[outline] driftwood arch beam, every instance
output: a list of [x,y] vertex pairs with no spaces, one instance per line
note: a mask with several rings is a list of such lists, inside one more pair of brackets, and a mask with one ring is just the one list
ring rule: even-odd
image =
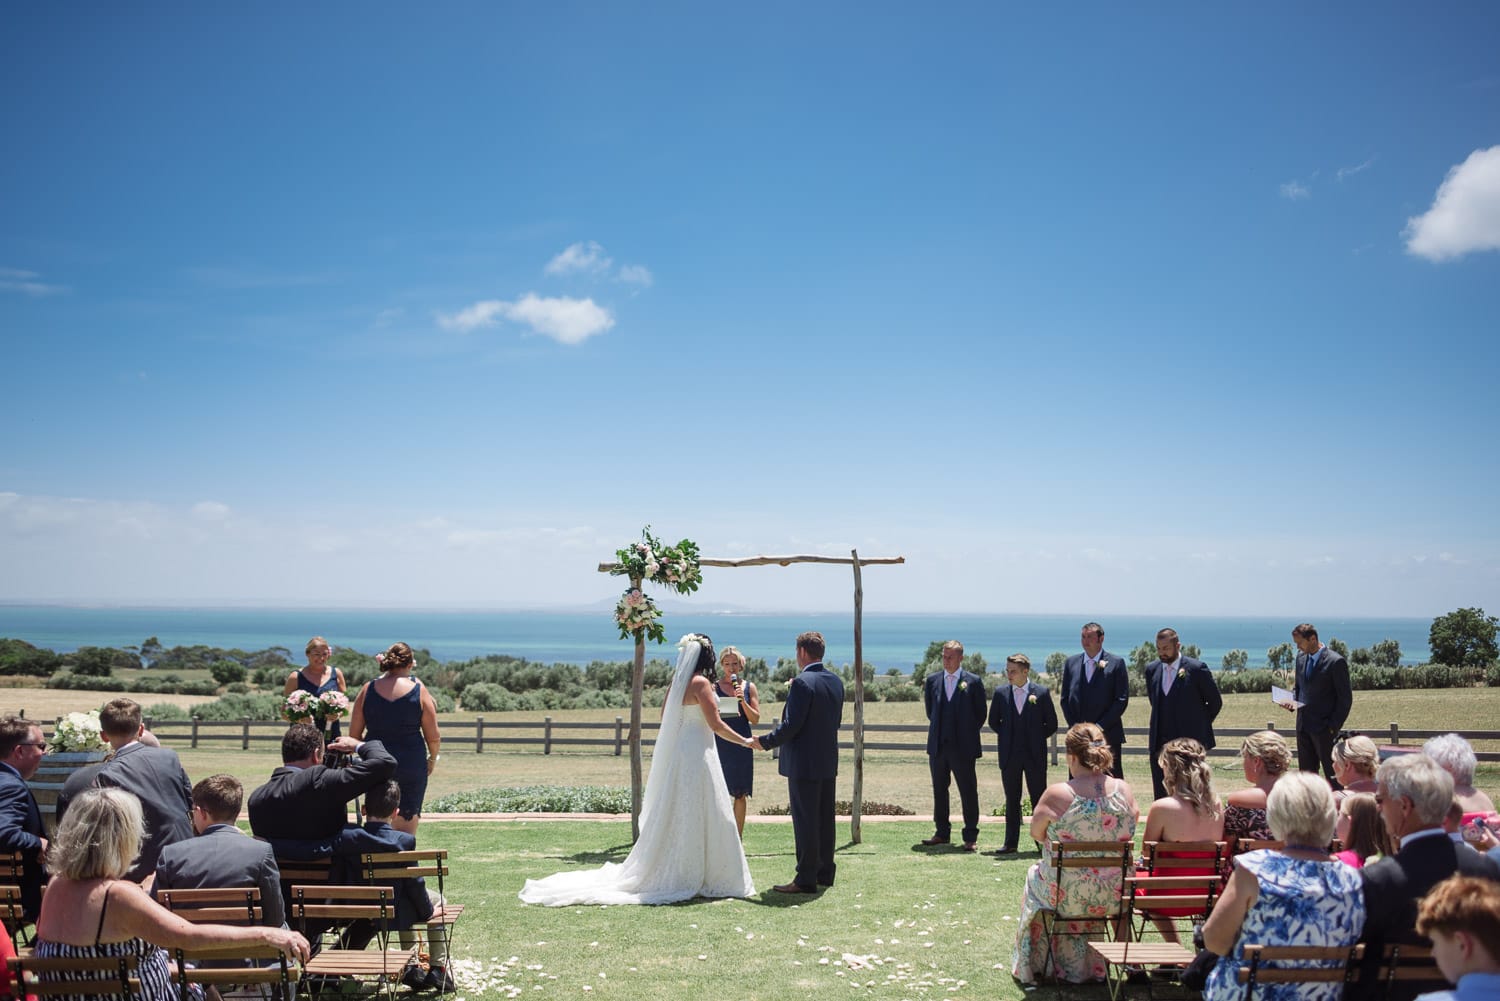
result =
[[[852,567],[854,581],[853,668],[855,692],[854,705],[854,777],[851,811],[851,841],[860,844],[864,753],[864,693],[862,647],[862,567],[873,565],[897,565],[906,563],[904,557],[860,557],[857,550],[851,550],[850,558],[815,555],[755,556],[736,559],[699,558],[700,567],[736,568],[762,566],[788,566],[795,563],[844,565]],[[632,680],[632,696],[629,744],[631,756],[632,796],[632,837],[638,839],[643,788],[641,730],[645,652],[645,637],[637,632]],[[599,572],[612,573],[620,569],[620,563],[606,562],[598,565]],[[640,588],[642,581],[632,580],[633,586]]]

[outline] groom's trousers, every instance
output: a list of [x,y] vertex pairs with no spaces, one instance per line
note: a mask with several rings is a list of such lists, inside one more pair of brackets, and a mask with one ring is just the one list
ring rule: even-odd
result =
[[835,777],[824,779],[789,779],[789,805],[793,823],[796,858],[795,884],[813,890],[817,885],[833,886],[836,867],[834,859],[835,815]]

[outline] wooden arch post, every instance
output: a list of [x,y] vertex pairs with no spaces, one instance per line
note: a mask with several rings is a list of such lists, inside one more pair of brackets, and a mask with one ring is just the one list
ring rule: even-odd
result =
[[[736,559],[700,558],[699,566],[733,568],[757,566],[788,566],[793,563],[815,563],[852,566],[854,578],[853,666],[855,691],[853,748],[854,754],[854,778],[851,811],[851,841],[860,844],[864,753],[864,693],[862,647],[862,566],[904,564],[904,557],[861,558],[855,549],[848,558],[807,555],[777,556],[759,556]],[[638,839],[641,807],[644,785],[643,778],[641,725],[645,655],[645,636],[638,631],[635,635],[635,653],[632,677],[632,698],[629,743],[631,756],[632,798],[632,839]],[[608,573],[619,569],[619,563],[599,563],[598,571]],[[632,577],[632,586],[639,588],[643,582]]]

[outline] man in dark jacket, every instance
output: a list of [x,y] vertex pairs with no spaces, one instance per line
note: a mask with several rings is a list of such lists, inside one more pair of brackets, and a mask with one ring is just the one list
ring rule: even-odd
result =
[[928,846],[951,843],[951,824],[949,791],[950,779],[958,787],[963,818],[962,845],[964,851],[975,852],[979,829],[979,809],[976,762],[982,754],[980,732],[985,719],[986,697],[982,678],[962,669],[963,647],[959,641],[951,640],[944,644],[941,651],[943,670],[929,675],[924,682],[924,703],[929,725],[926,751],[928,755],[933,792],[935,834],[921,842]]
[[1081,629],[1082,652],[1065,660],[1060,687],[1061,708],[1068,727],[1080,723],[1094,723],[1102,729],[1113,755],[1113,776],[1123,779],[1123,753],[1124,733],[1122,717],[1129,703],[1129,681],[1125,659],[1103,650],[1104,630],[1098,622],[1088,622]]
[[997,854],[1011,854],[1018,851],[1022,809],[1022,782],[1024,778],[1033,808],[1046,788],[1047,758],[1047,742],[1058,730],[1058,721],[1049,689],[1029,680],[1030,660],[1024,653],[1015,653],[1006,660],[1006,671],[1010,684],[997,687],[989,714],[989,726],[997,734],[997,751],[1006,801],[1005,812],[1005,843]]
[[36,772],[45,754],[45,743],[40,727],[30,720],[12,715],[0,718],[0,851],[22,853],[20,887],[23,916],[28,920],[34,920],[40,909],[43,870],[48,844],[37,802],[27,782]]
[[269,781],[251,792],[248,809],[252,833],[271,842],[278,857],[307,859],[328,856],[348,819],[349,802],[390,780],[397,763],[379,741],[357,741],[346,735],[326,744],[329,750],[353,756],[343,768],[330,768],[324,765],[324,737],[318,729],[305,723],[289,727],[282,741],[283,765],[274,771]]
[[1206,750],[1215,747],[1213,723],[1222,706],[1222,698],[1212,673],[1202,661],[1181,655],[1179,638],[1174,629],[1164,628],[1157,633],[1156,642],[1159,658],[1147,666],[1145,671],[1146,687],[1150,707],[1148,751],[1153,779],[1154,798],[1159,799],[1166,796],[1162,770],[1157,759],[1162,746],[1173,739],[1187,737],[1197,740]]
[[1343,656],[1321,643],[1315,625],[1303,622],[1293,629],[1293,641],[1299,652],[1296,658],[1294,698],[1303,705],[1296,709],[1296,734],[1299,770],[1317,772],[1321,769],[1334,790],[1342,788],[1333,774],[1332,747],[1352,709],[1352,693],[1347,662]]

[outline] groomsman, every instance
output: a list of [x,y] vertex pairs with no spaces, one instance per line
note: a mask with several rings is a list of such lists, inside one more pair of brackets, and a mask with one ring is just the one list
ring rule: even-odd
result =
[[1301,623],[1292,630],[1293,641],[1299,651],[1295,666],[1294,699],[1304,705],[1295,711],[1299,770],[1317,773],[1320,766],[1335,791],[1342,788],[1334,776],[1331,755],[1333,743],[1352,709],[1352,695],[1347,662],[1343,656],[1321,644],[1316,627],[1309,623]]
[[1155,799],[1166,797],[1162,770],[1157,759],[1162,746],[1172,739],[1188,737],[1197,740],[1206,750],[1215,747],[1213,723],[1222,706],[1222,698],[1212,673],[1203,662],[1180,654],[1180,639],[1173,629],[1165,628],[1157,632],[1156,643],[1159,659],[1146,666],[1145,673],[1147,694],[1151,705],[1148,747]]
[[1061,700],[1064,717],[1069,726],[1081,723],[1095,723],[1102,729],[1113,755],[1113,773],[1116,778],[1123,778],[1122,745],[1124,741],[1123,714],[1129,703],[1129,682],[1125,659],[1103,650],[1104,630],[1098,622],[1089,622],[1082,627],[1081,640],[1083,652],[1066,659],[1061,682]]
[[985,720],[986,696],[982,679],[976,674],[961,669],[963,645],[955,639],[943,644],[941,653],[943,669],[928,676],[924,685],[924,703],[929,723],[927,746],[934,801],[935,835],[922,841],[924,845],[949,844],[951,839],[951,824],[949,791],[950,777],[959,790],[963,818],[962,845],[964,852],[976,851],[979,823],[976,761],[982,754],[980,732]]
[[997,854],[1010,854],[1018,851],[1022,805],[1021,798],[1023,777],[1034,808],[1046,788],[1047,742],[1058,730],[1058,722],[1050,692],[1046,687],[1029,681],[1030,661],[1023,652],[1007,657],[1006,672],[1010,684],[997,687],[988,716],[989,727],[997,734],[997,751],[1006,801],[1005,812],[1006,831],[1004,844]]

